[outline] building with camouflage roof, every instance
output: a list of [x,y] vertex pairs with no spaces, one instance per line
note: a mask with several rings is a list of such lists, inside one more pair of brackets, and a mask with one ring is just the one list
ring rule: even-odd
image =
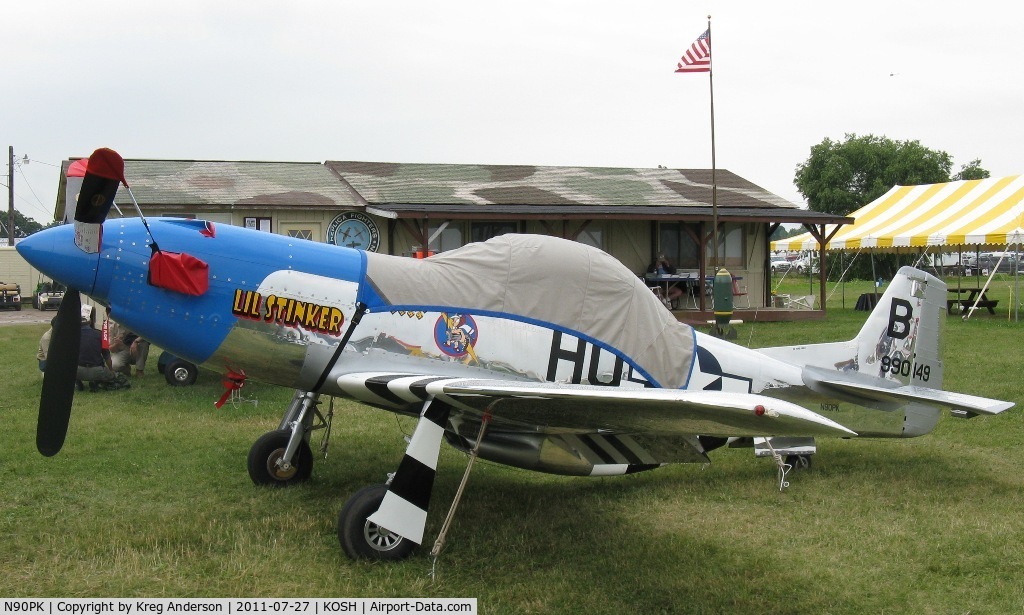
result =
[[[679,269],[710,272],[712,261],[712,179],[710,169],[559,167],[520,165],[422,164],[344,161],[310,162],[251,162],[125,159],[125,176],[145,215],[189,216],[312,240],[347,245],[380,252],[413,256],[442,251],[509,232],[555,235],[593,245],[611,254],[641,276],[657,253],[664,253]],[[825,225],[850,223],[850,219],[804,210],[727,170],[715,172],[720,262],[744,282],[752,308],[769,304],[769,235],[781,223],[802,223],[823,234]],[[66,194],[66,171],[73,159],[64,162],[58,194],[57,217],[62,218]],[[135,214],[129,197],[123,188],[116,199],[124,215]]]

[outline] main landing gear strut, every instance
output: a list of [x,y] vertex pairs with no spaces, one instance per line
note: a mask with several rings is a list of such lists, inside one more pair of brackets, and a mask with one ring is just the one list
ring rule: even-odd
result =
[[266,433],[257,440],[250,450],[247,464],[250,477],[256,485],[286,486],[309,480],[313,467],[313,455],[309,442],[311,433],[318,429],[327,429],[329,435],[331,415],[323,416],[319,410],[318,393],[296,390],[291,402],[277,430]]
[[[338,539],[345,553],[352,559],[400,560],[410,555],[416,547],[423,542],[427,515],[441,442],[451,408],[432,399],[426,402],[403,459],[395,473],[390,475],[387,484],[368,487],[358,492],[348,501],[339,515],[338,526]],[[460,500],[490,419],[490,413],[485,413],[460,486],[431,553],[435,565]]]

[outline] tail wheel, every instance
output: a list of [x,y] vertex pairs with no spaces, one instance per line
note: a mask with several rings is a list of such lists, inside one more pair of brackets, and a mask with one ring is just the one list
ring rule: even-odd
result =
[[418,545],[392,532],[383,527],[371,522],[366,518],[377,511],[387,492],[387,486],[382,484],[364,488],[351,497],[340,512],[337,531],[340,544],[346,555],[352,559],[370,559],[396,561],[407,558]]
[[810,455],[797,455],[787,455],[785,459],[785,463],[790,465],[793,470],[809,470],[812,464]]
[[287,469],[280,467],[279,462],[284,456],[291,434],[291,430],[276,430],[265,434],[256,441],[250,450],[247,466],[250,477],[255,484],[260,485],[286,486],[307,481],[311,476],[313,465],[313,455],[308,442],[302,440],[290,465]]

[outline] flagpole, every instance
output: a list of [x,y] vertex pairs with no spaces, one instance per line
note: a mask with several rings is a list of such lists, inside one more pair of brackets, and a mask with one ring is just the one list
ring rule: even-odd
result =
[[[712,54],[708,54],[709,68],[710,115],[711,123],[711,144],[712,198],[712,210],[713,226],[712,239],[714,248],[712,266],[715,273],[719,270],[718,214],[717,207],[716,157],[715,144],[715,123],[714,108],[713,85],[713,61]],[[712,42],[711,31],[711,16],[708,14],[708,42],[710,47]]]

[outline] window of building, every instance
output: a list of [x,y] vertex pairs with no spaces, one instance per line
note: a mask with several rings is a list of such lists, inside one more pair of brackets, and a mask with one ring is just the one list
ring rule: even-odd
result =
[[[664,254],[676,268],[694,269],[699,267],[698,257],[699,248],[695,239],[700,233],[700,225],[680,223],[660,223],[659,228],[659,252]],[[718,234],[719,252],[719,265],[745,268],[745,234],[743,225],[738,223],[725,223]],[[713,243],[709,240],[706,246],[706,263],[709,268],[713,262]]]
[[[718,254],[720,265],[735,267],[745,267],[745,234],[743,225],[736,223],[723,224],[718,234],[719,249]],[[712,242],[707,243],[707,261],[710,265],[713,261]]]
[[313,233],[312,229],[304,228],[306,229],[289,229],[287,232],[287,236],[302,239],[309,240],[313,240]]
[[603,239],[603,228],[588,226],[579,233],[576,239],[579,243],[604,250]]
[[518,223],[514,221],[497,221],[493,222],[475,222],[471,223],[471,241],[476,242],[485,241],[494,237],[510,233],[515,233],[519,232]]
[[271,219],[270,217],[244,217],[244,228],[258,230],[268,232],[272,232]]
[[438,253],[458,248],[465,244],[462,224],[446,221],[444,222],[433,222],[428,225],[429,249],[432,253]]
[[682,223],[660,223],[659,228],[659,253],[664,254],[672,265],[680,269],[696,269],[700,266],[698,256],[699,252],[698,245],[693,237],[699,235],[699,227],[695,225]]

